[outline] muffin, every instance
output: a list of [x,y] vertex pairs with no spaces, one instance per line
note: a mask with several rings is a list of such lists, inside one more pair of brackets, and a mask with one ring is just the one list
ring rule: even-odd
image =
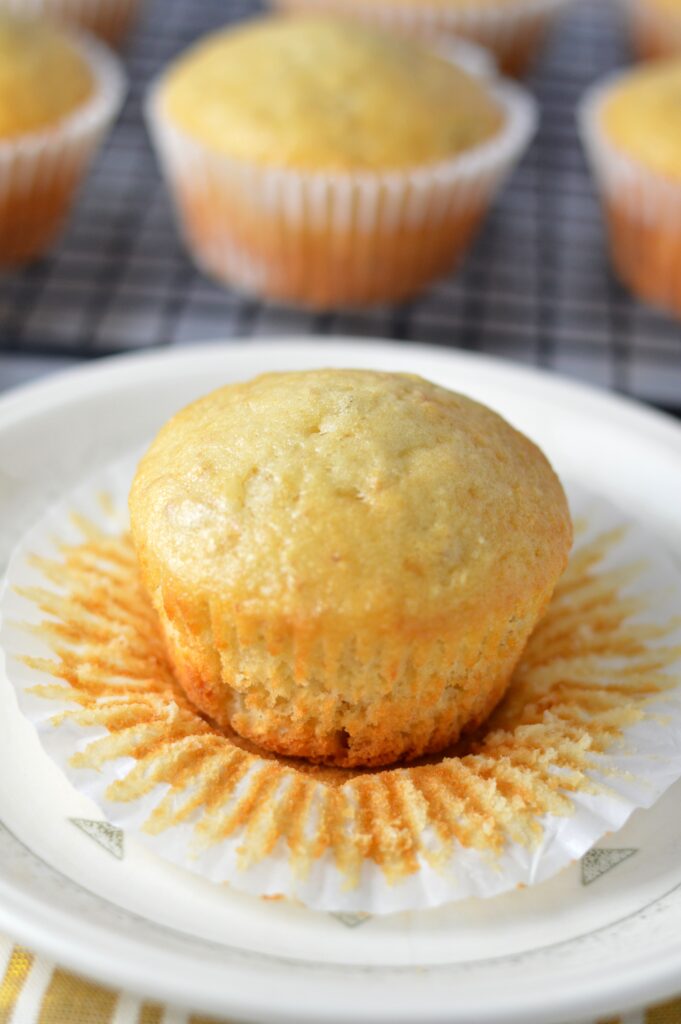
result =
[[400,300],[411,296],[452,267],[462,255],[506,173],[524,149],[534,128],[534,107],[516,87],[484,83],[439,56],[396,37],[345,20],[310,16],[262,19],[208,37],[173,65],[152,89],[148,106],[149,122],[162,165],[174,195],[184,235],[198,266],[222,281],[263,296],[317,308]]
[[113,46],[119,46],[128,35],[139,11],[141,0],[0,0],[0,7],[21,14],[45,17],[64,25],[71,26],[89,31]]
[[442,750],[484,720],[504,694],[513,669],[566,564],[571,538],[570,517],[561,485],[539,448],[486,407],[414,376],[355,370],[321,370],[270,374],[216,390],[179,413],[161,431],[139,465],[130,494],[131,527],[142,579],[158,615],[176,676],[192,703],[219,725],[270,751],[343,766],[377,766]]
[[580,120],[583,139],[601,195],[609,229],[612,260],[621,280],[641,298],[681,316],[681,103],[681,59],[653,63],[616,76],[588,93],[581,107]]
[[569,0],[271,0],[275,6],[285,11],[329,12],[355,18],[419,38],[439,40],[449,35],[469,39],[484,46],[493,53],[500,68],[504,73],[518,77],[526,73],[540,49],[545,36],[556,15]]
[[62,228],[79,185],[103,135],[120,106],[125,84],[117,63],[101,45],[83,37],[67,35],[49,25],[0,11],[0,267],[21,265],[44,253],[52,244]]
[[681,0],[626,0],[629,16],[634,47],[640,57],[647,59],[681,54]]

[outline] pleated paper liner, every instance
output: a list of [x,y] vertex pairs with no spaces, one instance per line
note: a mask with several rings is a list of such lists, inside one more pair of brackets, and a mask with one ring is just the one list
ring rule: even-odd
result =
[[341,771],[270,756],[217,729],[191,706],[171,675],[153,610],[139,582],[135,554],[126,527],[126,497],[137,459],[130,458],[102,472],[66,498],[27,534],[13,555],[2,600],[2,646],[21,709],[36,726],[45,749],[78,789],[94,799],[109,819],[164,858],[214,881],[259,895],[284,894],[318,910],[385,912],[425,908],[472,896],[486,897],[548,878],[580,856],[605,833],[620,828],[635,808],[650,806],[681,774],[681,594],[678,569],[650,533],[602,500],[570,487],[571,505],[579,526],[576,548],[547,613],[524,652],[507,697],[484,729],[444,757],[382,771]]
[[612,144],[602,122],[604,105],[612,91],[627,73],[620,72],[608,77],[591,88],[581,100],[578,115],[581,138],[600,196],[608,226],[611,257],[619,277],[635,294],[655,305],[681,317],[681,179],[675,179],[648,167]]

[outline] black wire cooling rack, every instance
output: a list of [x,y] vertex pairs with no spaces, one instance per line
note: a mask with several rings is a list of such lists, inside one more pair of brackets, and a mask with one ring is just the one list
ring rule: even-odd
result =
[[66,237],[54,255],[21,273],[0,277],[0,385],[6,386],[82,359],[123,351],[248,335],[307,333],[391,337],[479,351],[550,368],[663,405],[681,408],[681,325],[631,299],[610,274],[599,209],[576,134],[574,109],[581,94],[594,80],[630,59],[615,0],[582,0],[561,22],[528,84],[539,99],[542,113],[539,136],[504,192],[460,272],[435,286],[419,300],[399,307],[317,315],[253,301],[215,285],[194,270],[178,238],[142,120],[142,100],[148,83],[166,62],[204,32],[259,10],[254,4],[213,0],[156,0],[147,4],[145,15],[125,55],[131,86],[125,109],[82,194]]

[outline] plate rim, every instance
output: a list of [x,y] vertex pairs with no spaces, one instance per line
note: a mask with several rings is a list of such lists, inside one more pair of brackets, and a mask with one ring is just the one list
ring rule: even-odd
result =
[[[106,985],[132,993],[143,999],[156,999],[195,1012],[245,1014],[245,1019],[276,1024],[291,1024],[295,1021],[307,1024],[342,1024],[352,1017],[332,1011],[321,1019],[316,1003],[274,1007],[270,1001],[254,1005],[252,996],[235,998],[230,989],[228,1007],[216,997],[203,998],[200,1005],[187,1002],[186,989],[172,974],[162,981],[154,974],[150,983],[144,972],[149,963],[141,961],[134,971],[115,960],[105,961],[94,945],[82,947],[72,935],[55,928],[53,932],[42,931],[27,917],[18,917],[18,940],[74,972],[87,975]],[[655,958],[645,983],[632,976],[622,977],[613,973],[599,991],[590,990],[588,1007],[584,1005],[585,996],[554,1004],[550,1007],[533,1003],[512,1007],[502,1019],[497,1012],[478,1004],[465,1005],[465,1017],[452,1015],[452,1005],[444,1005],[420,1015],[418,1019],[439,1024],[460,1020],[476,1024],[520,1024],[528,1021],[546,1024],[550,1021],[592,1021],[603,1013],[631,1012],[634,1008],[650,1001],[663,999],[678,992],[678,954],[670,952],[666,959]],[[362,1020],[369,1024],[377,1024],[389,1020],[399,1024],[410,1024],[415,1020],[410,1011],[391,1004],[385,1013],[374,1005],[364,1006]],[[7,893],[16,899],[16,894],[0,877],[0,924],[5,927]],[[50,908],[49,915],[55,922],[68,923],[76,916],[72,912]],[[31,909],[45,908],[39,899],[22,894],[19,902]],[[220,969],[226,975],[243,969],[221,962]],[[76,882],[48,863],[47,869],[77,886]],[[356,965],[347,967],[348,972],[361,980],[363,970]],[[371,972],[377,976],[391,974],[390,968],[374,967]],[[600,929],[605,930],[636,916],[638,911]],[[681,887],[681,881],[652,903],[657,903]],[[113,945],[125,947],[126,939],[116,933]],[[341,972],[340,964],[327,972],[337,980]],[[255,960],[277,960],[267,955],[253,954]],[[92,935],[101,935],[101,926],[91,925]],[[13,837],[32,856],[37,856],[20,840]],[[323,978],[326,971],[317,967],[316,978]],[[299,961],[302,974],[306,969],[306,961]],[[294,966],[282,960],[280,968]],[[69,940],[64,952],[63,941],[65,934]],[[448,965],[442,965],[440,971],[444,976]],[[352,991],[353,998],[365,993]],[[428,972],[427,968],[421,972],[424,980]],[[256,968],[258,981],[261,977],[260,969]],[[93,894],[99,900],[106,898]]]
[[421,356],[444,364],[453,361],[483,368],[485,372],[534,383],[555,392],[559,391],[574,401],[588,402],[590,407],[604,408],[619,418],[635,418],[677,445],[681,456],[681,426],[671,414],[632,397],[562,374],[549,368],[523,364],[491,355],[421,342],[397,342],[393,339],[377,336],[273,334],[260,337],[208,338],[200,342],[91,357],[87,362],[58,370],[36,380],[23,383],[0,395],[0,434],[9,425],[12,418],[22,420],[33,414],[37,402],[65,398],[64,393],[101,378],[120,376],[133,366],[147,374],[160,364],[169,363],[179,365],[217,356],[236,362],[240,353],[252,355],[277,353],[284,348],[307,354],[317,353],[320,347],[340,346],[363,351],[370,349],[380,354],[417,358]]

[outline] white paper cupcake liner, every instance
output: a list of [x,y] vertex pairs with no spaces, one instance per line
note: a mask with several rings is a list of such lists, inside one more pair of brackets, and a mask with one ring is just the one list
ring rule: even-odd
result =
[[623,152],[610,142],[602,123],[604,105],[612,91],[623,78],[622,72],[611,76],[588,91],[580,103],[578,121],[581,138],[603,206],[609,229],[611,254],[616,268],[622,280],[644,299],[681,315],[681,180],[675,180],[653,170]]
[[394,301],[412,296],[451,268],[464,251],[496,193],[525,150],[535,130],[537,116],[534,101],[520,88],[508,82],[492,81],[488,87],[505,114],[505,123],[492,139],[453,159],[408,171],[327,173],[251,165],[213,152],[178,129],[164,111],[162,78],[150,90],[145,113],[165,178],[174,197],[181,232],[197,265],[215,278],[250,293],[317,308]]
[[125,94],[126,82],[120,63],[100,42],[69,29],[69,39],[87,61],[95,79],[94,95],[55,126],[11,139],[0,139],[0,266],[19,264],[40,256],[54,241],[63,227],[75,195],[105,135],[119,111]]
[[558,14],[572,0],[519,0],[482,3],[478,0],[457,4],[424,0],[270,0],[281,10],[335,13],[380,25],[385,28],[420,37],[441,38],[445,34],[468,39],[490,50],[504,73],[520,76],[524,73],[539,49],[545,33]]
[[656,6],[648,0],[621,0],[628,23],[633,45],[639,56],[645,59],[667,56],[681,53],[681,12],[667,11]]
[[18,14],[46,17],[61,24],[87,30],[114,46],[120,45],[128,34],[141,6],[142,0],[0,0],[0,6],[14,11]]
[[570,504],[581,529],[568,571],[521,660],[507,698],[475,745],[466,752],[390,771],[340,773],[257,754],[219,732],[193,710],[169,676],[153,614],[138,587],[134,555],[125,530],[127,495],[137,455],[99,473],[55,506],[24,538],[13,553],[0,603],[0,647],[22,711],[34,723],[45,750],[78,789],[96,801],[108,819],[167,860],[215,882],[260,895],[285,895],[318,910],[384,912],[426,908],[472,896],[486,897],[547,879],[576,859],[607,832],[618,830],[636,807],[649,807],[681,774],[681,579],[672,557],[643,526],[627,521],[609,503],[569,487]]

